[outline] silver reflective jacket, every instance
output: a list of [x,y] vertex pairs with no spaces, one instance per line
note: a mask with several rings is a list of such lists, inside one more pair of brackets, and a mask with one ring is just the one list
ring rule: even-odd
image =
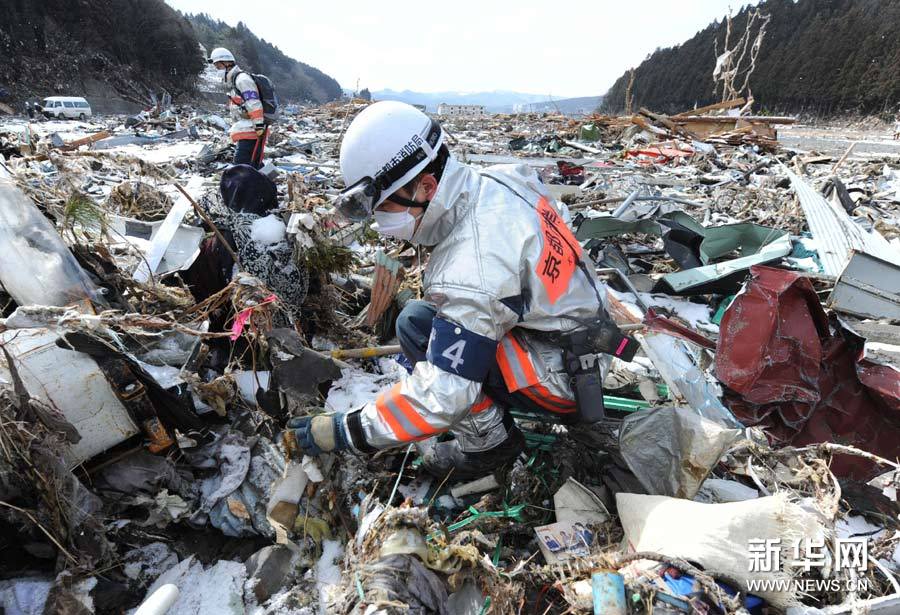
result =
[[[568,236],[576,247],[560,245],[560,228],[568,228],[568,211],[551,197],[532,169],[524,165],[499,165],[480,171],[449,158],[436,193],[411,241],[434,248],[424,276],[425,299],[436,306],[438,318],[492,342],[479,346],[495,355],[510,390],[519,389],[547,402],[540,404],[551,411],[574,412],[573,394],[564,371],[561,350],[543,341],[538,332],[568,331],[579,323],[597,316],[599,301],[605,301],[606,291],[585,254],[580,256],[587,266],[575,267],[581,248],[567,229]],[[360,421],[368,445],[379,449],[425,438],[452,429],[465,451],[490,449],[506,436],[501,427],[502,410],[483,395],[480,382],[455,373],[431,360],[436,335],[433,331],[428,361],[418,363],[410,376],[361,410]],[[471,363],[495,359],[449,354],[453,366],[464,358]]]

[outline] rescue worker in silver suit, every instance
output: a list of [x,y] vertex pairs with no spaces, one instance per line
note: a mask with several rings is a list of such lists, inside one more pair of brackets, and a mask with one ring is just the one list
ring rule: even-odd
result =
[[[454,480],[482,476],[514,460],[524,447],[524,438],[507,411],[514,407],[573,416],[577,409],[560,348],[547,341],[547,334],[564,332],[604,313],[606,292],[568,226],[568,212],[552,198],[533,170],[524,165],[498,165],[482,170],[460,163],[448,151],[440,124],[408,104],[386,101],[370,105],[351,123],[341,145],[340,164],[346,187],[335,204],[347,218],[359,220],[374,216],[374,228],[380,233],[432,249],[424,278],[424,300],[407,303],[397,320],[397,337],[414,368],[410,376],[358,411],[290,419],[289,424],[301,449],[310,454],[346,449],[367,453],[417,442],[429,472],[442,477],[452,469]],[[437,440],[447,431],[453,438]]]

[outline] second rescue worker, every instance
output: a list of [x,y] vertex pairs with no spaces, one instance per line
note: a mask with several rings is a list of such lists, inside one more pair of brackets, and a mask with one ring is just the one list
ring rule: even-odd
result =
[[261,168],[263,154],[268,133],[263,106],[259,89],[252,76],[238,66],[232,53],[227,49],[219,47],[213,50],[210,55],[209,61],[218,71],[228,90],[230,111],[235,122],[230,129],[230,136],[236,145],[233,163],[250,165],[257,169]]

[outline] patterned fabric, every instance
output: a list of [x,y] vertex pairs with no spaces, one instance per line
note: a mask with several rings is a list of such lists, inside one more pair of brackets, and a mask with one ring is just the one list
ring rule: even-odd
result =
[[287,238],[278,243],[266,246],[255,242],[251,239],[252,223],[260,217],[250,213],[231,213],[229,222],[235,242],[241,270],[259,279],[271,290],[275,293],[296,319],[300,314],[300,308],[306,297],[309,284],[308,271],[303,267],[298,266],[294,259],[293,247]]
[[257,213],[232,211],[226,207],[220,197],[204,198],[202,204],[214,223],[227,238],[232,240],[232,246],[240,260],[240,269],[262,281],[271,291],[275,293],[295,320],[300,316],[302,305],[306,298],[309,284],[309,276],[306,268],[298,265],[294,258],[293,245],[287,237],[279,243],[267,246],[260,245],[251,240],[252,223],[260,217]]

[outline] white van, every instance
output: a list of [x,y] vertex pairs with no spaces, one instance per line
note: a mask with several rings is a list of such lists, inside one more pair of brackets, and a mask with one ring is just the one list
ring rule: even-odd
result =
[[55,96],[43,99],[41,106],[43,114],[47,117],[57,119],[68,118],[72,119],[76,118],[82,120],[92,117],[92,111],[90,106],[84,97],[67,97]]

